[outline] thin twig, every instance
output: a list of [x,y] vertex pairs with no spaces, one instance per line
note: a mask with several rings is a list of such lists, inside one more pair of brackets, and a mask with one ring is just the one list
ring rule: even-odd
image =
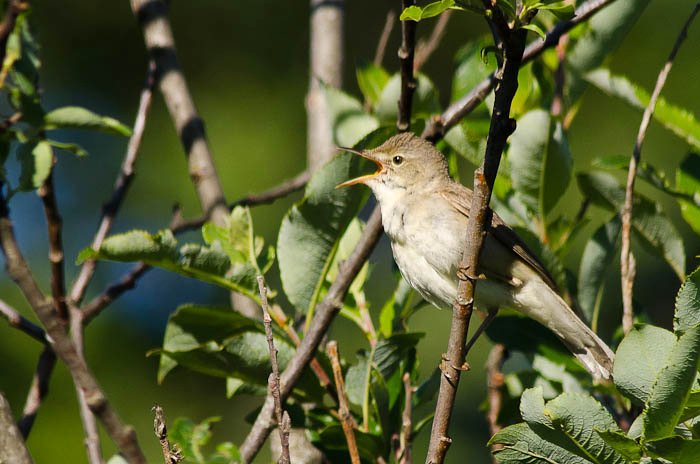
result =
[[277,349],[275,348],[271,322],[272,321],[269,310],[269,305],[267,297],[267,289],[263,275],[258,275],[257,280],[262,304],[263,320],[270,356],[272,371],[269,378],[269,385],[270,393],[274,399],[276,420],[280,425],[279,430],[281,447],[282,451],[278,462],[281,464],[290,464],[289,447],[289,433],[285,434],[281,426],[283,414],[282,401],[280,398],[280,381],[279,366],[277,356]]
[[[286,399],[300,378],[303,370],[314,356],[319,345],[331,323],[342,307],[342,302],[353,280],[362,267],[378,241],[381,234],[381,215],[379,209],[375,208],[354,250],[342,266],[335,281],[331,285],[327,294],[315,309],[314,316],[309,330],[287,366],[281,377],[281,386],[280,395],[282,400]],[[259,413],[251,430],[240,447],[241,458],[246,462],[251,462],[262,446],[269,433],[273,423],[274,402],[269,394]]]
[[85,362],[76,349],[66,330],[66,325],[56,314],[52,300],[42,293],[18,246],[6,201],[0,187],[0,247],[5,256],[5,263],[8,274],[18,286],[43,325],[52,342],[52,346],[57,356],[62,360],[69,370],[76,386],[83,391],[91,411],[99,417],[109,435],[128,460],[134,463],[146,463],[145,457],[140,448],[133,428],[124,424],[113,409]]
[[700,2],[693,9],[681,30],[665,63],[659,74],[649,102],[644,112],[635,143],[632,156],[629,165],[625,193],[625,200],[621,215],[622,222],[621,237],[621,282],[623,302],[623,315],[622,324],[625,335],[633,328],[633,288],[636,271],[634,257],[630,250],[631,232],[634,187],[637,170],[641,156],[641,150],[652,115],[659,97],[680,47],[687,36],[688,29],[700,9]]
[[440,15],[436,23],[430,36],[427,40],[419,40],[416,47],[414,62],[414,72],[418,72],[428,60],[432,54],[438,47],[445,33],[448,22],[453,12],[451,10],[447,10]]
[[506,350],[504,344],[495,344],[490,351],[487,361],[487,374],[488,406],[487,419],[491,436],[495,435],[501,428],[498,419],[502,404],[502,390],[505,379],[501,369],[505,360]]
[[18,427],[26,441],[29,435],[43,400],[48,393],[49,381],[56,363],[56,357],[52,348],[47,343],[39,357],[37,365],[27,396],[21,417],[18,421]]
[[134,288],[139,278],[152,267],[140,262],[133,266],[131,270],[117,282],[111,285],[102,293],[96,296],[88,303],[83,306],[82,311],[84,321],[83,322],[85,326],[93,319],[108,305],[126,291]]
[[145,43],[151,58],[156,66],[156,82],[162,94],[182,143],[188,160],[189,174],[196,191],[202,210],[218,225],[223,225],[228,214],[224,193],[213,161],[213,157],[206,138],[204,123],[197,112],[183,72],[180,65],[170,24],[167,4],[161,0],[131,0],[131,7],[142,29]]
[[24,317],[15,309],[2,300],[0,300],[0,315],[6,318],[10,326],[22,331],[36,340],[42,343],[47,343],[46,335],[43,329]]
[[402,416],[402,426],[400,436],[400,444],[398,460],[399,464],[412,464],[412,436],[413,432],[412,423],[412,402],[413,388],[410,382],[410,375],[407,371],[403,376],[404,392],[405,396],[404,401],[404,406]]
[[447,353],[444,357],[443,370],[433,423],[428,454],[426,462],[437,464],[443,462],[451,441],[448,435],[450,420],[462,369],[465,361],[465,343],[473,307],[479,258],[485,239],[490,218],[490,211],[488,207],[502,153],[508,137],[515,129],[515,121],[510,118],[510,107],[518,85],[517,77],[521,64],[525,43],[526,31],[522,29],[511,30],[499,10],[494,7],[492,17],[498,30],[498,40],[503,46],[502,64],[497,71],[496,78],[500,81],[496,87],[495,99],[483,165],[474,173],[474,191],[467,228],[467,239],[458,275],[459,283],[457,300],[453,303],[453,315]]
[[[415,46],[416,22],[411,20],[406,20],[401,22],[402,36],[402,41],[398,53],[401,65],[401,92],[398,104],[399,109],[398,114],[397,127],[400,132],[405,132],[410,129],[412,102],[414,93],[417,85],[414,74],[414,60]],[[415,0],[402,0],[402,9],[404,10],[409,7],[415,5]]]
[[4,395],[0,391],[0,429],[3,433],[0,433],[0,462],[4,463],[21,464],[32,464],[33,462],[25,444],[25,442],[19,430],[15,424],[10,405]]
[[176,464],[184,459],[182,453],[175,447],[171,447],[168,437],[167,428],[163,410],[161,406],[156,403],[152,409],[154,412],[154,431],[156,436],[159,440],[164,460],[164,464]]
[[[109,232],[123,202],[134,177],[135,166],[145,128],[148,113],[151,106],[153,91],[155,83],[155,62],[150,59],[144,85],[141,91],[137,113],[134,122],[131,136],[129,140],[119,173],[116,179],[110,199],[103,207],[101,220],[91,245],[91,249],[98,250]],[[80,272],[73,285],[70,296],[71,301],[75,304],[79,304],[83,298],[88,285],[94,274],[97,264],[97,260],[87,260],[82,266]]]
[[343,430],[346,440],[352,464],[360,464],[360,458],[354,433],[355,423],[350,411],[344,385],[343,377],[340,362],[337,341],[329,341],[326,347],[326,351],[330,359],[333,372],[339,400],[339,414]]
[[389,38],[393,29],[396,19],[396,14],[393,10],[389,10],[387,13],[384,26],[376,47],[374,58],[373,62],[375,66],[381,66],[383,62]]
[[[264,204],[270,204],[304,188],[308,182],[311,176],[310,170],[305,170],[293,178],[284,181],[280,184],[262,192],[250,194],[239,199],[228,205],[228,209],[231,210],[237,206],[256,206]],[[199,228],[209,219],[205,216],[201,216],[197,218],[188,220],[180,218],[176,220],[171,227],[174,231],[181,232],[192,230]]]
[[48,232],[49,254],[49,259],[51,270],[51,290],[55,307],[59,317],[64,321],[68,321],[68,308],[66,303],[65,292],[64,255],[62,239],[62,220],[58,208],[53,181],[54,171],[52,167],[51,171],[43,184],[38,190],[38,194],[42,201],[44,209]]
[[[426,126],[421,136],[426,139],[434,142],[442,138],[447,131],[453,127],[463,118],[477,107],[483,101],[493,88],[496,81],[493,73],[477,85],[466,95],[452,104],[439,116],[430,121]],[[615,0],[588,0],[580,5],[576,10],[573,19],[559,22],[547,33],[544,40],[538,39],[531,43],[525,50],[522,60],[524,64],[538,57],[546,50],[556,45],[561,37],[574,27],[584,22],[605,7],[611,4]]]

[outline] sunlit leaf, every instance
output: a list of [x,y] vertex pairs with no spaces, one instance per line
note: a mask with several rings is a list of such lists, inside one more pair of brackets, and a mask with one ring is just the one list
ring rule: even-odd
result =
[[[413,97],[412,108],[412,118],[425,117],[440,112],[440,107],[438,91],[430,79],[426,76],[420,73],[416,76],[417,86]],[[398,112],[398,103],[401,91],[401,78],[400,74],[395,74],[390,77],[388,82],[385,86],[376,107],[376,114],[380,121],[395,124]]]
[[325,97],[334,142],[340,146],[353,147],[365,137],[379,127],[379,123],[375,117],[365,112],[361,102],[348,94],[331,86],[322,83],[321,88]]
[[35,140],[30,142],[20,145],[16,153],[21,166],[20,176],[18,190],[23,191],[33,190],[39,188],[45,181],[50,174],[53,163],[53,151],[51,146],[46,140]]
[[44,128],[48,130],[55,129],[71,128],[99,130],[117,135],[129,136],[132,130],[115,119],[105,116],[99,115],[85,108],[74,106],[67,106],[52,110],[45,114],[44,119]]
[[687,276],[678,293],[676,298],[674,320],[674,332],[681,333],[700,323],[700,267]]
[[357,81],[361,91],[367,101],[373,105],[377,103],[382,92],[389,80],[389,73],[382,67],[368,62],[359,65],[356,70]]

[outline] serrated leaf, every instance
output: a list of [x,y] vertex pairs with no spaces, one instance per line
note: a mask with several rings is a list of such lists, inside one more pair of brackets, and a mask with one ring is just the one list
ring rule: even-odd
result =
[[684,332],[676,342],[664,368],[660,371],[651,389],[645,406],[644,427],[644,435],[647,440],[665,438],[671,436],[681,416],[697,373],[697,369],[700,358],[700,325],[695,325]]
[[541,223],[545,223],[548,214],[559,200],[568,186],[571,174],[572,160],[561,124],[553,121],[547,111],[536,109],[525,114],[518,122],[518,127],[510,140],[508,155],[513,186],[526,204],[539,218]]
[[693,229],[696,233],[700,234],[700,156],[696,153],[690,153],[683,161],[676,171],[676,185],[678,190],[688,195],[692,195],[692,200],[681,198],[678,199],[680,206],[682,216],[685,220]]
[[278,260],[282,284],[289,301],[302,313],[309,311],[316,303],[327,273],[335,255],[340,239],[350,222],[357,214],[368,192],[363,188],[336,189],[335,186],[348,179],[359,175],[359,157],[346,153],[336,157],[317,171],[307,185],[304,198],[291,209],[283,219],[280,227],[278,239]]
[[589,464],[591,462],[543,439],[524,423],[520,423],[505,428],[501,430],[489,440],[488,445],[502,445],[492,452],[498,463],[506,464],[523,464],[527,463],[538,464]]
[[578,276],[578,301],[586,320],[590,322],[595,331],[598,324],[598,317],[608,268],[618,255],[617,251],[621,227],[620,216],[616,216],[608,222],[600,226],[586,244],[581,259]]
[[[658,203],[654,202],[638,193],[634,197],[632,217],[632,227],[639,241],[648,251],[661,257],[666,261],[682,280],[685,274],[685,252],[682,238],[671,221],[667,217]],[[621,211],[624,203],[625,193],[623,188],[613,176],[607,173],[598,171],[585,174],[579,174],[577,178],[580,189],[587,196],[597,205],[614,212]]]
[[99,115],[85,108],[74,106],[67,106],[52,110],[44,115],[44,129],[48,130],[55,129],[72,128],[98,130],[117,135],[127,136],[131,135],[131,130],[125,125],[113,118]]
[[700,440],[691,440],[685,439],[679,436],[653,441],[647,441],[645,445],[652,455],[665,459],[675,464],[697,464],[700,460]]
[[666,364],[675,344],[675,338],[672,332],[659,327],[648,325],[636,326],[627,334],[618,347],[615,357],[613,376],[616,386],[623,394],[641,404],[646,402],[652,389],[653,384],[659,373]]
[[608,445],[614,449],[628,461],[635,463],[639,462],[642,456],[642,447],[633,439],[618,430],[595,430]]
[[364,97],[370,104],[375,105],[379,100],[382,91],[388,82],[390,77],[387,71],[382,67],[369,62],[359,64],[356,70],[356,74],[358,85]]
[[[426,76],[420,73],[416,75],[417,85],[413,98],[412,107],[412,118],[416,119],[440,112],[440,107],[438,91],[430,79]],[[380,121],[387,123],[395,123],[398,112],[398,103],[401,91],[401,77],[398,73],[391,76],[384,88],[376,107],[376,115]]]
[[221,286],[229,290],[240,292],[255,300],[259,298],[257,291],[256,270],[250,263],[234,263],[233,272],[229,273],[231,262],[225,252],[218,247],[207,247],[196,244],[186,244],[178,249],[178,243],[170,230],[165,230],[153,235],[145,231],[136,230],[108,237],[98,251],[88,247],[79,254],[77,261],[79,263],[89,259],[99,259],[124,262],[141,261],[151,266],[157,267],[189,277]]
[[340,90],[322,83],[321,86],[325,99],[334,142],[339,146],[352,147],[361,141],[366,136],[379,127],[379,122],[375,117],[365,112],[361,102],[350,95]]
[[44,140],[40,140],[22,144],[18,149],[16,153],[21,166],[19,185],[17,190],[24,191],[34,190],[42,186],[50,174],[53,164],[53,151],[50,144]]
[[[587,74],[585,78],[588,82],[607,94],[623,100],[634,108],[644,111],[650,100],[650,94],[637,84],[622,76],[616,76],[606,69],[598,69]],[[659,97],[652,116],[659,123],[697,149],[700,148],[700,123],[692,112],[667,102],[663,97]]]
[[674,331],[677,333],[682,333],[694,326],[700,323],[700,267],[687,276],[677,295],[675,304],[674,325]]

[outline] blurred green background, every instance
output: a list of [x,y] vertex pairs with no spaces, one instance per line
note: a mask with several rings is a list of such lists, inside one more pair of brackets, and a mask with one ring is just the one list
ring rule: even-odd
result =
[[[308,4],[265,0],[171,1],[171,16],[180,58],[198,108],[203,118],[228,200],[273,186],[305,169],[305,98],[308,82]],[[241,441],[249,428],[243,419],[259,400],[225,399],[225,382],[178,369],[160,386],[155,382],[157,358],[145,356],[148,350],[159,346],[168,314],[183,302],[228,304],[228,295],[224,291],[154,269],[89,327],[86,336],[86,357],[113,404],[127,423],[134,424],[150,462],[161,461],[158,440],[153,436],[151,407],[156,401],[164,407],[169,422],[179,415],[197,420],[221,415],[214,441]],[[41,81],[46,109],[73,104],[116,117],[131,126],[148,62],[141,35],[127,1],[67,0],[34,4],[32,21],[42,46]],[[167,225],[174,202],[181,203],[185,217],[199,215],[198,204],[189,179],[181,146],[159,94],[150,113],[134,183],[113,232],[139,228],[154,231]],[[58,201],[63,215],[68,281],[76,275],[75,255],[90,242],[103,203],[109,196],[127,141],[107,135],[65,131],[58,138],[81,143],[91,155],[83,160],[61,153],[57,170]],[[650,89],[694,0],[653,1],[609,64],[612,69]],[[587,91],[569,139],[577,168],[586,167],[595,155],[630,154],[642,114],[594,90]],[[36,462],[86,462],[82,430],[73,388],[67,370],[59,364],[52,378],[49,395],[41,409],[28,443]],[[485,398],[484,361],[490,346],[482,339],[470,355],[471,372],[463,377],[452,430],[454,441],[447,462],[489,462],[486,422],[478,407]],[[345,89],[357,95],[353,64],[372,59],[387,9],[399,10],[400,1],[346,1]],[[0,322],[0,389],[6,394],[16,415],[20,413],[40,349],[37,343]],[[41,284],[49,290],[44,217],[35,193],[14,196],[11,206],[21,244]],[[651,310],[653,321],[666,326],[671,323],[673,298],[679,284],[671,270],[658,260],[640,255],[635,297]],[[471,14],[453,14],[443,43],[423,69],[441,89],[442,103],[448,102],[454,54],[463,43],[488,32],[481,19]],[[679,56],[663,94],[668,99],[700,115],[700,26],[695,26]],[[450,313],[425,309],[414,316],[412,328],[428,333],[418,346],[422,371],[427,375],[439,361],[449,329]],[[642,157],[670,174],[689,149],[685,143],[652,122]],[[377,308],[388,294],[393,263],[384,239],[371,259],[374,266],[370,300]],[[252,210],[257,232],[274,245],[279,221],[298,195]],[[358,331],[345,321],[338,321],[331,330],[346,358],[363,345]],[[675,203],[664,203],[685,238],[689,269],[697,266],[700,240],[679,217]],[[103,262],[87,296],[95,295],[130,267]],[[619,321],[619,275],[611,271],[604,310],[609,320]],[[5,273],[0,278],[0,295],[34,321],[34,317]],[[397,70],[398,27],[394,29],[384,63],[391,72]],[[583,243],[581,239],[566,264],[576,270]],[[572,188],[563,207],[575,210],[580,199]],[[427,446],[427,431],[416,442],[416,455],[422,457]],[[428,35],[435,21],[419,23],[418,36]],[[102,443],[107,456],[115,449],[106,436]],[[255,462],[269,462],[267,451]],[[273,275],[269,284],[279,287]],[[641,192],[649,188],[639,182]]]

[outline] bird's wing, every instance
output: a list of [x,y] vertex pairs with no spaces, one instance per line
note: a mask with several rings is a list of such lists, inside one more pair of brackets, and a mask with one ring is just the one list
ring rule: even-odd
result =
[[[505,247],[513,252],[535,270],[550,287],[558,292],[558,288],[552,277],[537,257],[517,234],[493,211],[489,234],[498,241]],[[472,191],[457,182],[451,183],[450,187],[441,193],[446,200],[459,212],[468,218],[472,200]]]

